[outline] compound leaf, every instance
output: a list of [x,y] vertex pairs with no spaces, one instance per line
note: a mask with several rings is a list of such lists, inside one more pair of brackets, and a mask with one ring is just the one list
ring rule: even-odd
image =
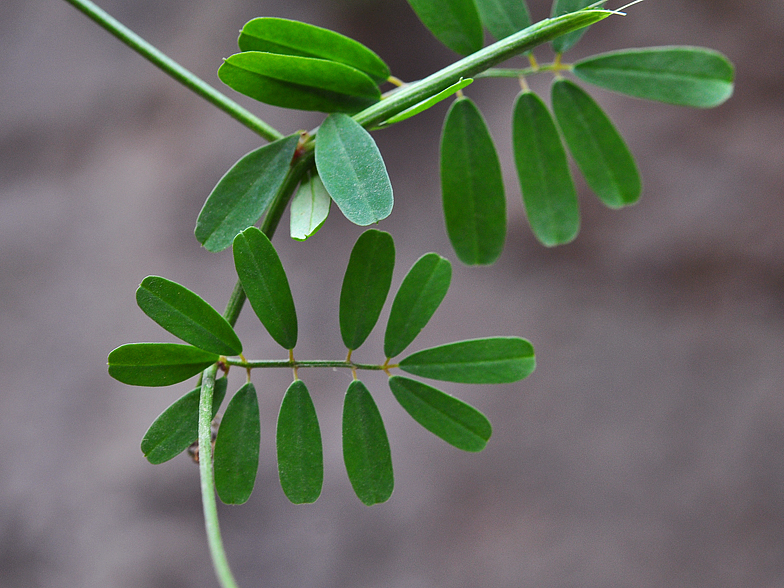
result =
[[249,227],[240,233],[234,240],[233,251],[236,270],[244,291],[256,315],[275,341],[286,349],[293,349],[297,343],[298,329],[296,311],[285,271],[276,251],[266,235],[256,227]]
[[414,340],[430,319],[442,301],[449,287],[451,276],[451,265],[448,260],[434,253],[427,253],[414,264],[405,277],[393,301],[385,333],[384,346],[385,355],[390,358],[399,354]]
[[241,51],[256,51],[322,59],[341,63],[363,72],[378,83],[386,81],[390,75],[389,68],[378,55],[360,43],[336,32],[306,23],[279,18],[263,17],[253,19],[243,26],[237,43]]
[[534,234],[540,242],[547,246],[553,246],[570,242],[578,234],[580,221],[579,206],[575,189],[569,169],[565,151],[553,119],[543,101],[533,92],[527,91],[519,94],[514,105],[512,132],[514,154],[523,200],[530,225]]
[[390,288],[395,259],[394,241],[388,233],[373,229],[366,231],[359,237],[352,250],[340,293],[339,314],[340,329],[343,341],[347,348],[351,350],[356,349],[364,342],[376,324]]
[[[141,451],[151,464],[161,464],[175,457],[185,450],[198,439],[198,413],[201,388],[197,387],[186,394],[170,406],[156,418],[147,431],[141,443]],[[227,389],[227,378],[223,377],[216,380],[213,392],[212,417],[216,415]]]
[[137,343],[123,345],[113,350],[108,357],[108,374],[124,384],[142,386],[168,386],[185,380],[207,368],[219,359],[219,355],[188,345],[168,343]]
[[298,141],[296,134],[266,145],[243,156],[221,179],[209,195],[198,217],[195,232],[196,239],[208,250],[214,252],[220,251],[231,245],[234,238],[239,232],[255,223],[268,208],[287,175]]
[[365,386],[360,380],[354,380],[349,386],[344,399],[342,430],[344,461],[349,479],[356,494],[363,503],[368,506],[387,501],[391,495],[394,485],[394,477],[389,443],[382,419],[374,400]]
[[573,71],[576,76],[589,83],[617,92],[640,98],[674,104],[704,108],[713,107],[725,102],[733,93],[734,66],[720,53],[699,47],[677,46],[631,49],[606,53],[581,60],[574,64]]
[[343,114],[332,114],[325,119],[316,135],[315,158],[317,170],[325,187],[347,219],[357,225],[364,226],[380,221],[389,215],[393,206],[393,191],[383,160],[377,146],[368,132],[350,117]]
[[283,491],[293,504],[313,503],[320,495],[323,482],[323,455],[320,429],[315,408],[307,388],[301,380],[295,380],[289,387],[283,399],[278,416],[276,438],[279,477]]
[[225,318],[199,296],[183,286],[167,279],[155,276],[147,276],[136,291],[137,304],[147,315],[169,332],[190,344],[209,352],[224,355],[239,355],[242,351],[242,345],[234,330]]
[[566,79],[555,80],[552,86],[552,108],[565,140],[588,185],[607,206],[617,208],[634,203],[639,199],[641,192],[641,180],[635,161],[626,144],[609,118],[590,96],[576,84]]
[[399,367],[408,373],[438,380],[462,383],[473,383],[494,384],[514,382],[523,379],[532,373],[535,367],[534,348],[527,340],[515,337],[495,337],[456,342],[416,352],[400,361]]
[[215,442],[214,461],[215,487],[219,497],[226,504],[244,504],[251,495],[255,482],[258,467],[260,443],[260,419],[257,395],[253,383],[247,382],[231,399],[222,418]]
[[247,51],[229,56],[218,69],[218,77],[231,88],[247,96],[271,105],[294,109],[311,111],[356,113],[379,101],[381,96],[378,86],[369,76],[353,67],[336,62],[320,59],[255,51]]
[[391,391],[403,408],[422,426],[448,443],[464,451],[477,452],[483,450],[492,433],[492,427],[488,419],[475,408],[456,398],[421,382],[400,376],[391,376],[388,381]]
[[479,110],[468,97],[456,99],[448,111],[444,124],[441,141],[441,177],[443,206],[447,232],[458,258],[467,265],[492,264],[502,252],[506,235],[506,200],[500,164],[491,135]]
[[290,208],[290,236],[296,240],[306,240],[320,229],[327,217],[330,209],[331,199],[319,176],[315,171],[311,171],[300,185],[298,190],[292,200]]
[[475,0],[476,5],[482,22],[496,40],[500,40],[531,25],[530,15],[525,0]]
[[[554,0],[552,11],[552,16],[556,17],[581,10],[592,4],[596,4],[596,0]],[[571,32],[556,38],[552,42],[553,51],[557,53],[564,53],[576,44],[587,30],[587,27]]]
[[481,49],[483,42],[483,32],[479,14],[473,0],[408,0],[409,4],[422,22],[438,40],[458,54],[467,55]]

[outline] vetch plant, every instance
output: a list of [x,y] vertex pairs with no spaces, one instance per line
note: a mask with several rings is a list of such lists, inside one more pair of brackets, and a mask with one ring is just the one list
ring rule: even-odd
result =
[[[209,251],[231,249],[238,281],[223,315],[186,287],[159,276],[145,277],[135,294],[140,310],[184,343],[140,343],[121,345],[108,355],[109,374],[123,383],[140,386],[168,386],[198,376],[197,384],[156,419],[142,439],[141,450],[150,463],[161,464],[197,444],[206,529],[216,574],[222,587],[236,586],[220,539],[215,494],[226,504],[243,504],[252,493],[259,465],[260,419],[257,393],[251,378],[255,369],[291,369],[292,382],[282,394],[276,433],[277,466],[282,490],[292,503],[312,503],[320,496],[324,475],[321,431],[315,407],[300,371],[305,368],[343,368],[353,375],[343,400],[342,438],[345,467],[354,493],[367,506],[388,500],[394,489],[392,454],[383,420],[371,392],[359,376],[365,370],[384,371],[394,399],[423,427],[462,451],[481,452],[492,435],[491,423],[479,410],[417,378],[472,384],[510,383],[524,379],[536,368],[532,343],[517,336],[476,338],[406,353],[445,297],[451,280],[451,262],[436,253],[426,253],[411,267],[393,297],[378,363],[357,363],[352,356],[375,327],[391,290],[396,251],[391,234],[375,228],[364,231],[353,247],[338,297],[340,336],[347,350],[344,359],[304,359],[295,354],[300,329],[286,271],[271,240],[287,207],[291,207],[290,236],[295,240],[309,239],[320,229],[334,204],[349,221],[360,226],[377,225],[393,212],[393,187],[371,132],[406,121],[442,101],[452,99],[442,127],[440,170],[445,229],[458,260],[467,265],[491,265],[504,249],[507,220],[504,180],[493,138],[479,108],[464,92],[471,84],[506,78],[518,80],[521,89],[512,106],[512,141],[523,206],[533,234],[546,247],[568,243],[579,235],[580,211],[568,154],[595,195],[611,209],[636,203],[643,186],[633,156],[608,116],[582,86],[567,77],[638,98],[702,108],[717,106],[732,95],[734,69],[724,56],[707,49],[683,46],[617,50],[566,63],[561,56],[577,43],[587,27],[619,12],[585,0],[554,0],[551,17],[533,25],[524,0],[409,0],[409,4],[433,35],[463,58],[417,82],[401,82],[374,51],[340,34],[310,24],[271,17],[255,18],[243,26],[238,40],[239,52],[225,59],[217,75],[229,88],[269,105],[327,114],[317,129],[284,135],[168,58],[87,0],[66,0],[167,73],[268,141],[243,157],[215,184],[195,222],[195,239]],[[233,327],[246,300],[286,358],[250,360]],[[230,397],[216,430],[218,412],[228,392],[226,373],[231,368],[246,370],[247,382]],[[552,73],[550,107],[527,86],[528,75]],[[532,51],[549,42],[555,55],[550,63],[540,63]],[[498,41],[483,48],[484,28]],[[513,58],[523,67],[500,67]]]

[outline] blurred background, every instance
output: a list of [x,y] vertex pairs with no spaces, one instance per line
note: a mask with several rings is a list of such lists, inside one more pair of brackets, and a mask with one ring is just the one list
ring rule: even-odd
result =
[[[640,204],[622,211],[606,210],[580,183],[583,229],[575,243],[549,251],[534,241],[524,217],[511,154],[510,125],[516,80],[481,81],[466,91],[483,110],[498,145],[508,192],[509,232],[505,252],[495,267],[469,269],[456,264],[450,293],[415,347],[480,336],[513,335],[529,338],[537,348],[538,370],[525,381],[509,386],[439,386],[484,410],[494,425],[494,436],[481,454],[463,454],[422,429],[394,402],[382,376],[364,376],[388,425],[397,485],[390,502],[367,509],[354,496],[343,467],[340,446],[341,399],[351,375],[343,371],[303,370],[321,419],[326,476],[322,497],[312,506],[292,506],[278,487],[273,426],[289,371],[253,372],[262,410],[262,448],[256,489],[247,506],[221,508],[222,530],[233,569],[241,586],[375,588],[779,587],[784,585],[784,100],[784,3],[717,0],[649,0],[592,28],[566,59],[624,47],[682,44],[709,46],[726,54],[737,66],[736,96],[719,108],[705,111],[648,103],[593,89],[592,94],[616,122],[638,160],[645,186]],[[235,281],[230,253],[208,254],[192,237],[196,216],[213,185],[240,156],[262,144],[256,136],[161,73],[63,1],[4,0],[0,5],[0,446],[0,587],[173,588],[216,585],[206,549],[196,467],[187,456],[152,467],[138,449],[147,426],[191,384],[155,389],[131,388],[108,378],[106,353],[123,342],[172,340],[134,305],[135,288],[147,274],[162,275],[189,287],[222,310]],[[216,87],[220,59],[236,52],[237,31],[256,15],[294,18],[336,30],[370,45],[404,81],[418,79],[456,59],[423,28],[404,1],[101,0],[100,6]],[[455,261],[442,225],[437,151],[445,105],[375,135],[395,188],[395,211],[378,227],[394,234],[399,254],[392,291],[418,256],[433,250]],[[299,358],[342,358],[337,316],[338,292],[350,250],[361,229],[346,222],[335,209],[320,233],[304,244],[289,240],[286,217],[275,240],[289,275],[301,325]],[[279,357],[278,349],[247,308],[237,325],[249,357]],[[285,133],[317,126],[321,119],[236,98]],[[380,326],[354,358],[377,362],[384,331]],[[549,0],[528,0],[535,21],[549,15]],[[547,95],[550,78],[531,78],[533,88]],[[536,52],[541,62],[551,58],[547,47]],[[232,372],[232,391],[244,377]]]

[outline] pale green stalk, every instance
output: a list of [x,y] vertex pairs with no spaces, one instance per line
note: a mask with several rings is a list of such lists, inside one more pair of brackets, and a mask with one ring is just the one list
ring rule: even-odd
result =
[[217,510],[212,453],[211,427],[213,394],[217,369],[217,363],[204,371],[201,387],[198,426],[199,464],[202,500],[206,532],[210,553],[217,578],[222,588],[238,588],[230,568],[221,536]]
[[269,141],[273,141],[283,137],[281,133],[208,84],[173,60],[108,14],[89,0],[65,0],[161,70],[247,127]]

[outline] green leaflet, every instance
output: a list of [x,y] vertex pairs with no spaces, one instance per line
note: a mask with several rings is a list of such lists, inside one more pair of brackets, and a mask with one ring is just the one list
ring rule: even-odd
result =
[[214,462],[215,485],[219,498],[226,504],[244,504],[251,495],[255,482],[258,467],[260,442],[260,419],[257,395],[253,383],[247,382],[231,399],[222,418],[215,443]]
[[219,355],[202,350],[192,346],[169,343],[137,343],[123,345],[113,350],[108,357],[108,374],[124,384],[143,386],[168,386],[185,380],[207,368],[219,359]]
[[326,220],[330,209],[331,199],[319,176],[315,171],[310,171],[300,185],[298,190],[291,202],[290,209],[290,236],[296,240],[306,240],[318,231]]
[[481,49],[483,44],[483,32],[479,14],[473,0],[408,0],[409,4],[422,22],[438,40],[458,54],[467,55]]
[[320,495],[323,482],[323,455],[320,429],[315,408],[307,388],[301,380],[295,380],[289,387],[283,399],[278,416],[276,438],[279,477],[283,491],[293,504],[313,503]]
[[342,430],[344,461],[349,479],[356,494],[365,505],[369,506],[389,500],[394,487],[394,478],[390,447],[383,422],[377,407],[365,385],[360,380],[354,380],[349,386],[344,399]]
[[357,225],[364,226],[380,221],[389,215],[393,206],[393,196],[392,187],[381,155],[373,139],[365,129],[348,116],[341,114],[332,114],[325,119],[316,136],[315,156],[316,166],[323,183],[330,195],[347,219]]
[[[556,17],[583,9],[591,5],[596,4],[596,0],[554,0],[552,11],[552,16]],[[557,53],[564,53],[576,44],[587,30],[588,26],[571,32],[557,38],[552,41],[552,49]]]
[[298,333],[297,317],[291,292],[285,272],[277,253],[266,235],[255,227],[250,227],[238,234],[234,241],[233,251],[236,270],[242,286],[253,309],[259,319],[275,341],[286,349],[293,349],[296,345]]
[[600,54],[577,62],[573,67],[574,75],[587,82],[617,92],[640,98],[674,104],[704,108],[714,107],[724,102],[733,94],[734,67],[721,53],[698,47],[674,46],[652,48],[631,49]]
[[447,232],[458,258],[467,265],[485,265],[493,263],[502,252],[506,235],[506,200],[500,164],[491,135],[479,110],[469,98],[457,98],[450,108],[445,119],[441,140],[441,178],[443,207]]
[[395,251],[393,239],[388,233],[373,229],[366,231],[359,237],[352,250],[340,293],[339,316],[341,334],[344,343],[349,350],[357,349],[367,338],[377,321],[389,291],[395,262]]
[[341,63],[319,59],[254,51],[248,51],[228,57],[218,70],[219,78],[234,90],[267,104],[294,109],[311,111],[356,113],[379,101],[381,92],[375,82],[363,72]]
[[415,262],[404,279],[393,301],[385,333],[384,346],[385,355],[390,358],[399,354],[415,339],[430,319],[442,301],[449,287],[451,276],[451,265],[448,260],[434,253],[428,253]]
[[528,340],[515,337],[496,337],[456,342],[416,352],[400,361],[399,366],[402,370],[412,374],[434,379],[462,383],[499,384],[513,382],[523,379],[532,373],[535,367],[534,349]]
[[242,351],[242,344],[230,324],[219,313],[200,297],[180,284],[155,276],[148,276],[143,280],[136,293],[137,304],[147,315],[169,332],[190,344],[209,352],[221,355],[239,355]]
[[422,426],[448,443],[464,451],[477,452],[483,450],[492,433],[492,427],[488,419],[478,410],[456,398],[421,382],[400,376],[391,376],[389,380],[390,389],[403,408]]
[[461,79],[459,81],[427,99],[412,106],[398,113],[382,123],[379,127],[383,127],[406,120],[428,109],[471,84],[474,80],[471,78]]
[[636,164],[625,142],[604,112],[588,94],[573,82],[560,78],[552,84],[552,108],[565,140],[588,185],[607,206],[617,208],[634,203],[639,199],[641,192],[641,181]]
[[295,134],[266,145],[247,154],[228,170],[211,192],[198,216],[195,232],[196,239],[208,250],[214,252],[220,251],[230,246],[235,236],[244,229],[256,223],[269,206],[286,178],[299,136]]
[[526,91],[519,94],[514,105],[512,132],[515,161],[527,216],[533,232],[539,241],[547,247],[567,243],[575,238],[579,230],[579,205],[564,149],[553,119],[542,100],[534,93]]
[[315,58],[338,62],[361,71],[378,83],[386,82],[390,75],[389,67],[375,53],[360,43],[338,33],[306,23],[279,18],[262,17],[254,19],[245,24],[238,39],[238,44],[241,51],[256,51]]
[[528,27],[531,23],[529,11],[525,0],[475,0],[476,5],[482,22],[497,41]]
[[[148,429],[141,443],[141,451],[151,464],[161,464],[175,457],[185,450],[197,440],[198,434],[198,412],[201,388],[197,387],[186,394],[161,413]],[[227,389],[227,377],[216,379],[213,394],[212,417],[216,415]]]

